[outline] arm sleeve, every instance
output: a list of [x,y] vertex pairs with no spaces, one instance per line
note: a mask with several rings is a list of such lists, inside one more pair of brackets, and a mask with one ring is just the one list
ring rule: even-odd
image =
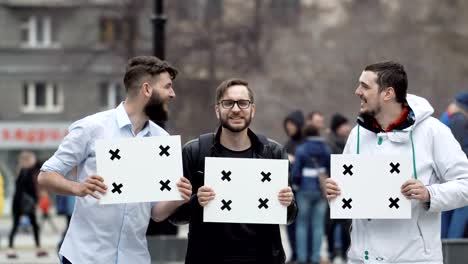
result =
[[68,135],[64,139],[55,153],[50,159],[45,162],[41,168],[41,171],[53,171],[58,173],[68,178],[72,177],[70,173],[74,167],[81,163],[88,155],[88,145],[90,141],[89,130],[85,124],[84,119],[76,122],[70,126]]
[[179,225],[188,224],[191,219],[193,210],[202,210],[202,208],[198,202],[197,191],[200,186],[196,186],[194,180],[194,175],[191,173],[194,169],[194,161],[192,160],[191,149],[189,146],[185,146],[182,151],[183,167],[184,176],[191,182],[192,186],[192,195],[189,201],[177,208],[177,209],[169,218],[170,222],[175,225]]
[[299,183],[302,176],[301,170],[303,161],[302,162],[301,148],[297,148],[296,151],[295,156],[295,160],[293,164],[292,163],[292,168],[291,173],[293,184],[297,184]]
[[432,137],[433,147],[433,154],[436,172],[439,176],[441,183],[433,184],[427,187],[430,193],[430,207],[428,211],[437,212],[454,209],[468,205],[468,159],[458,143],[448,128],[444,126],[440,125],[440,128],[437,129]]
[[[297,206],[297,204],[295,198],[294,198],[292,202],[287,208],[287,224],[290,224],[294,222],[297,216],[298,211]],[[281,153],[281,158],[284,159],[288,160],[288,157],[286,152],[284,148],[282,148]],[[291,175],[290,173],[288,176],[288,185],[291,186],[292,182]]]

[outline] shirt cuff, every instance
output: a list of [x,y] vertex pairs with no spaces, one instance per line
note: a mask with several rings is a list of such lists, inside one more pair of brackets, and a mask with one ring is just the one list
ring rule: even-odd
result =
[[71,168],[65,164],[55,156],[53,156],[43,164],[40,170],[46,172],[51,171],[56,172],[60,174],[65,177],[69,178],[70,174]]

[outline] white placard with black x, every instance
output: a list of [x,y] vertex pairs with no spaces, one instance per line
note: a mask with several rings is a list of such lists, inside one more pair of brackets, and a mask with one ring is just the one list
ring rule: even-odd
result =
[[144,137],[120,139],[102,140],[96,140],[95,144],[96,150],[97,174],[104,178],[104,182],[108,187],[107,193],[101,197],[100,204],[109,204],[177,200],[181,200],[182,198],[176,186],[176,182],[183,176],[182,168],[181,145],[180,136],[159,136],[157,137]]
[[332,219],[350,218],[359,219],[406,219],[411,218],[411,201],[403,196],[401,189],[402,184],[411,178],[413,174],[412,165],[412,160],[410,155],[381,155],[343,154],[343,155],[331,155],[331,177],[338,185],[341,190],[341,195],[335,198],[330,201],[330,215]]
[[205,158],[205,185],[211,187],[216,194],[215,198],[205,206],[203,216],[204,222],[254,223],[269,224],[286,224],[287,218],[287,207],[280,204],[278,198],[278,194],[280,190],[288,186],[288,160],[229,158]]

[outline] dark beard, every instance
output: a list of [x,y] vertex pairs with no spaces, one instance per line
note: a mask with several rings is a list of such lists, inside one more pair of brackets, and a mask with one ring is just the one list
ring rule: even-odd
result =
[[379,112],[380,114],[381,109],[379,105],[377,108],[377,109],[370,111],[368,111],[361,113],[361,116],[367,116],[365,117],[375,118],[375,117]]
[[244,130],[249,127],[249,126],[251,122],[251,115],[244,119],[245,121],[245,125],[242,127],[232,127],[228,122],[228,118],[225,119],[221,118],[220,119],[220,125],[224,128],[234,133],[240,132]]
[[144,112],[150,120],[156,123],[164,122],[168,120],[168,113],[164,108],[164,103],[161,97],[155,92],[154,92],[151,97],[147,104],[146,104],[144,108]]

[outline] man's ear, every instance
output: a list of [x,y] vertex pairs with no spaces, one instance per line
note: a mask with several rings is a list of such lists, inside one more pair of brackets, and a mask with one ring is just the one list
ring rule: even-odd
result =
[[396,94],[394,89],[393,87],[389,87],[385,89],[384,94],[384,100],[387,101],[391,100],[395,98],[396,98]]
[[220,119],[220,115],[219,110],[220,110],[218,105],[217,103],[214,107],[215,109],[215,113],[218,120]]
[[142,84],[140,88],[140,92],[145,96],[143,97],[151,97],[152,93],[152,89],[153,90],[150,85],[146,82],[142,83]]
[[251,117],[254,118],[256,110],[256,108],[255,104],[252,103],[251,108],[252,106],[252,110]]

